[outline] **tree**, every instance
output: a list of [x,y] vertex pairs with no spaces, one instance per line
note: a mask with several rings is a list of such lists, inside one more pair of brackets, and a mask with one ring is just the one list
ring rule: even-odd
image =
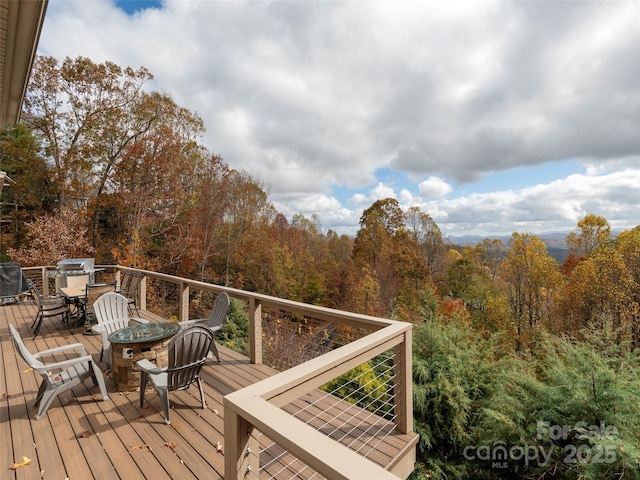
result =
[[37,217],[54,211],[57,206],[57,187],[41,154],[42,149],[40,143],[31,130],[22,122],[14,126],[8,126],[4,131],[0,132],[0,170],[6,172],[11,180],[6,182],[11,186],[2,190],[2,215],[3,219],[2,244],[3,251],[6,247],[15,247],[21,244],[27,232],[25,223],[33,220]]
[[629,302],[625,312],[628,316],[628,320],[633,332],[633,347],[640,347],[640,225],[634,228],[623,232],[616,239],[617,248],[623,260],[630,277],[628,287]]
[[588,214],[578,221],[576,229],[567,236],[566,242],[569,249],[580,254],[590,255],[595,248],[605,243],[611,239],[611,233],[609,225],[605,218],[592,214]]
[[68,207],[62,207],[59,211],[53,214],[44,214],[38,217],[33,221],[26,224],[27,232],[25,245],[17,249],[9,248],[8,253],[11,258],[25,267],[30,266],[54,265],[63,258],[86,257],[91,255],[92,250],[87,241],[86,224],[81,216]]
[[213,156],[208,162],[204,162],[195,172],[196,182],[191,199],[192,206],[189,210],[190,219],[186,226],[188,230],[188,245],[189,257],[197,268],[198,278],[202,281],[211,280],[221,283],[228,284],[227,272],[220,267],[225,265],[227,258],[230,229],[227,216],[231,199],[229,178],[230,172],[228,167],[219,156]]
[[482,242],[476,245],[474,254],[477,255],[482,264],[489,272],[492,278],[495,278],[499,270],[500,265],[506,254],[506,249],[504,243],[499,239],[484,239]]
[[[99,226],[104,205],[101,197],[119,191],[112,179],[121,163],[140,162],[140,155],[163,161],[165,167],[181,163],[179,158],[187,158],[194,149],[192,145],[204,130],[202,120],[184,108],[178,107],[168,95],[143,90],[144,84],[154,77],[145,69],[122,68],[111,62],[96,64],[86,57],[66,58],[61,65],[53,57],[37,57],[24,103],[23,118],[43,139],[46,158],[53,167],[54,177],[60,184],[60,204],[84,205],[92,202],[92,244],[96,247]],[[157,182],[177,179],[175,169],[155,178]],[[190,167],[184,174],[194,172]]]
[[395,199],[387,198],[376,202],[362,213],[360,227],[355,237],[352,258],[356,269],[366,268],[375,276],[376,282],[380,287],[380,299],[387,316],[393,312],[405,312],[416,309],[419,305],[422,290],[429,284],[430,278],[426,259],[420,252],[420,246],[407,229],[405,225],[406,216]]
[[450,296],[454,298],[462,300],[465,306],[469,311],[475,323],[483,324],[486,321],[484,317],[486,309],[488,296],[495,293],[495,288],[494,283],[489,276],[486,270],[472,258],[464,257],[452,263],[447,272],[447,288]]
[[[125,149],[122,160],[114,171],[111,181],[110,194],[89,203],[97,211],[110,212],[118,218],[114,220],[119,226],[120,235],[115,238],[120,241],[111,248],[116,258],[131,266],[145,266],[164,269],[167,273],[178,273],[182,259],[189,258],[188,240],[190,212],[197,187],[197,172],[206,160],[201,149],[193,144],[185,144],[183,140],[174,130],[167,127],[155,129],[137,140]],[[98,231],[99,245],[104,249],[112,237],[111,229]],[[147,263],[151,257],[155,258],[153,264]]]
[[437,285],[441,285],[444,281],[444,277],[447,267],[447,251],[441,230],[433,219],[429,214],[422,212],[419,208],[414,206],[409,208],[405,215],[406,225],[410,238],[419,245],[419,252],[424,258],[432,279]]
[[512,235],[510,248],[501,266],[500,274],[504,284],[506,296],[509,302],[512,320],[516,326],[517,336],[515,340],[517,350],[530,341],[535,328],[549,323],[551,316],[551,309],[553,297],[556,290],[562,283],[562,277],[557,262],[547,254],[546,246],[537,236],[530,234],[521,234],[516,232]]
[[632,340],[634,346],[640,344],[640,334],[638,330],[640,291],[639,287],[640,275],[637,270],[640,265],[640,228],[622,232],[615,241],[608,242],[591,251],[590,255],[576,265],[571,272],[557,300],[558,317],[564,321],[559,327],[559,331],[575,331],[586,328],[603,328],[603,324],[610,323],[615,328],[620,340]]
[[274,261],[274,240],[270,225],[279,221],[276,209],[269,201],[267,192],[262,182],[246,173],[232,170],[228,177],[228,208],[225,213],[226,233],[224,276],[228,284],[234,284],[238,288],[247,288],[254,291],[268,292],[271,285],[272,273],[270,269]]
[[84,56],[73,60],[67,57],[61,66],[54,57],[37,56],[35,60],[23,108],[22,119],[42,135],[47,158],[51,163],[62,186],[61,201],[83,199],[103,188],[110,171],[126,147],[139,135],[148,130],[154,116],[140,115],[131,115],[135,103],[143,96],[142,86],[153,77],[144,68],[137,71],[128,68],[124,70],[112,62],[96,64]]
[[[583,342],[541,334],[531,356],[522,357],[505,352],[495,339],[478,336],[462,322],[446,322],[436,318],[415,326],[413,335],[414,425],[420,436],[413,479],[479,479],[496,480],[502,478],[537,479],[546,478],[573,479],[640,478],[640,420],[636,413],[637,391],[640,386],[637,374],[638,354],[622,348],[612,328],[585,332]],[[529,448],[537,448],[538,458],[525,458],[520,453]]]
[[354,261],[363,264],[369,265],[376,270],[384,259],[385,249],[389,249],[389,244],[399,231],[404,229],[404,214],[397,201],[391,197],[381,200],[377,200],[374,204],[364,211],[360,219],[360,228],[355,236],[353,255]]

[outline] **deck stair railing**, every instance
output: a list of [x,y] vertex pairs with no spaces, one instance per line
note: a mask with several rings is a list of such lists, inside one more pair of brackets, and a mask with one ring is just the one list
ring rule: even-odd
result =
[[[412,472],[417,436],[412,432],[411,324],[320,307],[144,270],[137,270],[145,274],[139,289],[138,307],[152,312],[157,305],[164,305],[159,314],[174,321],[196,318],[209,308],[207,303],[224,290],[233,298],[245,302],[249,317],[249,332],[246,352],[252,363],[269,365],[280,373],[226,396],[224,405],[225,479],[272,478],[325,478],[338,479],[363,478],[390,479],[405,478]],[[415,439],[402,455],[385,457],[385,439],[394,433]],[[43,288],[47,292],[47,267],[25,269],[28,278],[40,277]],[[127,268],[118,266],[100,266],[117,280]],[[167,307],[174,307],[174,311],[167,316]]]

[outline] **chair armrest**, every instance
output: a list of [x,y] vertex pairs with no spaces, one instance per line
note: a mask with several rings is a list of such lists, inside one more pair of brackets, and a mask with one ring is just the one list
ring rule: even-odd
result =
[[149,374],[159,374],[165,372],[167,368],[158,368],[157,366],[147,359],[143,359],[136,362],[137,367],[141,370]]
[[91,355],[85,355],[75,358],[46,364],[41,367],[34,367],[34,370],[38,372],[48,372],[48,371],[61,369],[64,367],[70,366],[81,363],[94,361]]
[[179,325],[184,328],[185,327],[196,325],[203,323],[204,323],[209,319],[207,318],[202,318],[200,319],[194,319],[178,322]]
[[149,322],[149,320],[137,317],[132,317],[128,319],[130,320],[129,321],[134,323],[137,324],[148,324]]
[[81,343],[73,343],[75,344],[64,345],[49,349],[43,350],[33,354],[34,357],[39,358],[49,355],[53,355],[53,354],[70,350],[75,350],[79,351],[82,356],[86,355],[86,351],[84,345]]
[[92,331],[97,334],[107,333],[105,328],[104,325],[98,324],[91,326],[91,331]]

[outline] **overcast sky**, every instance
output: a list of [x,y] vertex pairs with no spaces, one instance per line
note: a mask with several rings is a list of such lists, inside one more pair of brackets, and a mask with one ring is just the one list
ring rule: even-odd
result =
[[200,114],[207,128],[204,144],[231,167],[248,172],[266,184],[272,203],[289,218],[296,213],[319,216],[323,228],[355,235],[361,212],[379,198],[396,197],[404,209],[416,205],[432,216],[445,235],[533,233],[575,229],[577,220],[590,213],[605,217],[615,230],[640,225],[640,1],[458,1],[454,0],[318,1],[266,1],[168,0],[164,1],[50,0],[37,53],[58,58],[86,56],[95,62],[112,61],[122,66],[145,67],[156,77],[151,88],[169,93],[178,104]]

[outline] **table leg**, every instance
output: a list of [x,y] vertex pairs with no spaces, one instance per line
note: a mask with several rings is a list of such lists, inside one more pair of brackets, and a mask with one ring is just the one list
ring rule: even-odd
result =
[[86,322],[86,307],[82,299],[78,298],[69,299],[70,303],[72,302],[75,308],[75,312],[73,314],[69,319],[69,328],[71,333],[75,333],[75,329],[79,327],[83,327]]

